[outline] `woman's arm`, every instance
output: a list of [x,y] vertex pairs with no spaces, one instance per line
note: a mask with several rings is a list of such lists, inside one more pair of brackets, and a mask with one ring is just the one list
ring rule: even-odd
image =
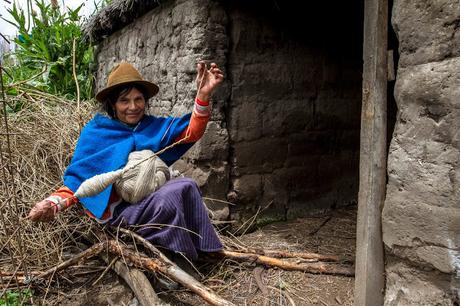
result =
[[196,99],[190,122],[186,129],[175,139],[175,142],[180,141],[183,143],[189,143],[198,141],[203,135],[206,129],[207,124],[210,118],[210,107],[209,102]]
[[28,217],[33,221],[38,221],[47,222],[53,220],[57,213],[64,210],[77,203],[78,203],[78,198],[74,197],[74,193],[67,187],[63,186],[53,193],[48,197],[42,201],[35,204],[35,205],[30,212]]

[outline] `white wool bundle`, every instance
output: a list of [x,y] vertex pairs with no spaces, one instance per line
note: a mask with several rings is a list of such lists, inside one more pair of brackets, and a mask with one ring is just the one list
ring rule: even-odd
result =
[[74,196],[78,198],[89,197],[94,196],[101,192],[110,185],[117,181],[121,177],[123,173],[123,169],[113,171],[93,176],[93,177],[88,179],[83,182],[74,194]]
[[[126,201],[130,203],[136,203],[143,199],[151,193],[155,191],[170,179],[170,170],[166,164],[150,150],[143,150],[130,153],[127,164],[125,165],[123,174],[119,180],[115,182],[114,186],[119,195]],[[146,161],[137,164],[144,159]]]

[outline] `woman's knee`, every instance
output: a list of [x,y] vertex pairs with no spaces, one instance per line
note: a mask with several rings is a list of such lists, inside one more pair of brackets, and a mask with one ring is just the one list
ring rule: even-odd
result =
[[191,186],[198,187],[196,181],[190,178],[189,178],[183,177],[185,178],[179,178],[174,180],[186,186]]
[[197,184],[193,179],[187,178],[181,178],[170,181],[167,187],[163,189],[163,191],[181,194],[185,191],[194,193],[196,192],[200,194],[201,194],[201,192]]

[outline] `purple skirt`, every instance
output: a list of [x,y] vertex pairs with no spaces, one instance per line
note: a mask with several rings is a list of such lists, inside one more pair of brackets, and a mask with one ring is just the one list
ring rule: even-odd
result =
[[144,238],[153,244],[175,252],[180,252],[192,260],[197,259],[199,251],[206,252],[214,252],[222,249],[222,245],[212,225],[203,202],[199,188],[193,180],[186,178],[180,178],[169,181],[158,190],[137,204],[122,203],[117,206],[109,225],[116,226],[129,227]]

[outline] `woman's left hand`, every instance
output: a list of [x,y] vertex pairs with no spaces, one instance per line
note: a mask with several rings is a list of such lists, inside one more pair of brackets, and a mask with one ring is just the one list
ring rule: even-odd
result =
[[53,220],[57,212],[56,205],[50,201],[48,200],[44,200],[40,202],[39,202],[33,207],[28,216],[32,221],[36,221],[47,222]]
[[222,72],[215,63],[211,63],[209,69],[204,61],[200,61],[197,65],[197,76],[196,80],[198,93],[197,98],[203,101],[209,101],[212,93],[218,86],[223,81],[224,77]]

